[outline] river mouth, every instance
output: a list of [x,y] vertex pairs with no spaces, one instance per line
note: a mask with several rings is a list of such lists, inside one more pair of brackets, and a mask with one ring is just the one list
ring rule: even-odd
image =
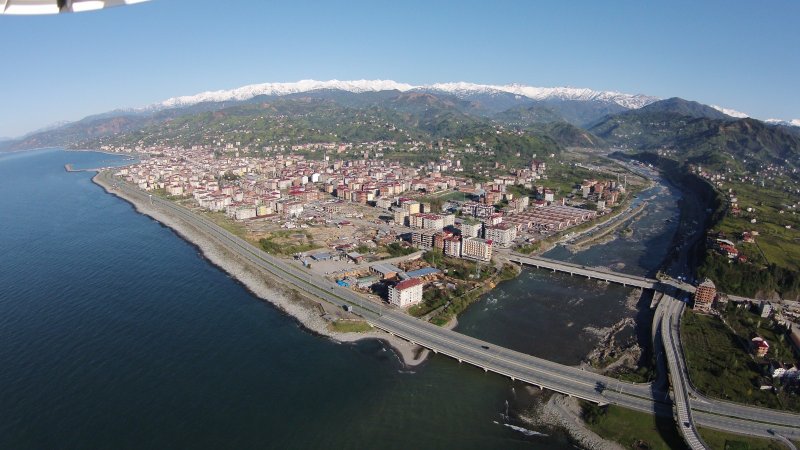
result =
[[[485,295],[459,316],[457,331],[522,352],[567,365],[583,365],[589,370],[596,370],[598,354],[602,366],[608,364],[616,370],[626,370],[621,363],[633,366],[649,361],[652,347],[650,331],[653,313],[650,309],[652,293],[633,288],[542,269],[524,268],[517,278],[502,283]],[[665,262],[670,254],[679,224],[681,191],[657,176],[654,185],[642,191],[636,201],[647,202],[641,213],[626,221],[602,240],[584,249],[559,245],[545,253],[545,257],[592,267],[603,267],[633,275],[652,276]],[[537,393],[527,396],[509,396],[512,417],[521,425],[534,424],[543,429],[553,425],[544,418],[534,416],[541,413],[548,396]]]
[[[460,316],[457,330],[466,334],[533,355],[569,365],[579,365],[599,342],[603,330],[626,318],[635,319],[637,331],[630,332],[640,335],[644,341],[648,334],[637,330],[649,329],[649,302],[639,299],[640,291],[636,289],[542,269],[524,268],[517,278],[502,283],[481,298]],[[546,257],[592,267],[598,266],[636,275],[652,275],[668,255],[673,238],[677,230],[678,204],[681,194],[676,188],[657,178],[654,185],[640,193],[638,200],[647,201],[644,212],[613,233],[615,239],[574,252],[565,246],[560,245],[545,253]],[[647,342],[639,342],[644,348],[650,347]]]

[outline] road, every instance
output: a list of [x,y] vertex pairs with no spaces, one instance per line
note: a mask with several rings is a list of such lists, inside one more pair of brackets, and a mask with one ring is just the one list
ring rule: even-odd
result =
[[[673,386],[675,385],[674,376],[678,376],[683,384],[690,407],[695,418],[715,416],[718,421],[730,421],[727,431],[736,431],[736,429],[750,429],[749,433],[765,437],[775,437],[775,433],[795,439],[800,438],[800,416],[789,412],[751,406],[747,406],[706,397],[697,391],[691,383],[682,350],[680,331],[680,320],[685,304],[671,296],[665,294],[662,300],[664,313],[661,317],[661,330],[665,351],[673,351],[672,357],[677,363],[676,367],[670,366],[670,371],[673,375]],[[781,426],[772,427],[767,424],[780,424]],[[738,421],[732,422],[736,417]]]
[[679,431],[692,450],[698,450],[707,448],[697,430],[690,404],[688,389],[688,375],[684,368],[684,362],[679,347],[680,343],[676,341],[674,332],[678,327],[678,321],[685,305],[666,295],[661,300],[667,310],[666,316],[662,317],[660,327],[671,379],[678,426]]
[[[624,382],[574,367],[566,366],[511,350],[421,321],[384,304],[369,301],[351,291],[266,253],[208,220],[175,203],[150,195],[125,183],[113,180],[107,171],[101,174],[107,185],[114,185],[127,196],[133,197],[163,209],[206,234],[232,252],[259,268],[284,281],[296,289],[340,307],[350,305],[355,313],[377,328],[434,351],[451,357],[459,361],[533,385],[601,404],[612,404],[644,412],[667,416],[671,416],[671,405],[667,395],[652,384],[637,384]],[[797,415],[779,414],[769,416],[769,422],[761,416],[761,409],[710,401],[714,409],[695,414],[697,424],[719,429],[766,437],[771,429],[793,439],[800,438],[800,419]],[[752,421],[753,416],[759,417],[760,422]]]
[[565,273],[572,275],[580,275],[591,279],[595,279],[622,284],[628,286],[633,286],[646,289],[653,289],[658,286],[659,280],[616,272],[606,269],[589,267],[542,257],[524,255],[519,253],[511,252],[508,257],[510,261],[539,268],[544,268]]

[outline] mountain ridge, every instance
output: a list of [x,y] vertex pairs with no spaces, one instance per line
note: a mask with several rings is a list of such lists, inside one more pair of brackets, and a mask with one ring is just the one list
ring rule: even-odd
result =
[[673,98],[654,103],[643,108],[609,116],[589,128],[590,132],[613,146],[641,151],[666,152],[681,160],[721,168],[728,164],[747,167],[755,174],[762,165],[773,165],[794,168],[800,167],[800,134],[790,128],[771,124],[752,118],[737,118],[724,114],[712,107],[694,102]]
[[[515,96],[520,100],[530,100],[544,102],[564,102],[577,101],[606,103],[633,110],[641,108],[661,100],[660,98],[643,94],[631,94],[614,91],[606,91],[587,88],[563,87],[538,87],[516,83],[502,85],[492,84],[483,84],[460,81],[417,85],[389,80],[335,80],[322,81],[308,79],[295,82],[276,82],[252,84],[235,88],[200,92],[196,94],[172,97],[160,102],[131,110],[156,110],[188,106],[205,102],[246,101],[258,96],[281,96],[323,90],[339,90],[354,93],[389,91],[421,91],[447,94],[466,100],[507,95]],[[749,114],[731,108],[708,104],[708,106],[732,118],[749,118]],[[800,127],[800,119],[765,119],[766,123]]]
[[173,97],[141,109],[161,109],[186,106],[209,101],[217,102],[226,101],[245,101],[260,95],[280,96],[325,89],[334,89],[356,93],[395,90],[402,92],[417,90],[443,92],[464,99],[474,95],[494,95],[503,93],[516,95],[534,100],[547,100],[552,99],[608,102],[617,104],[628,109],[635,109],[658,100],[658,98],[641,94],[629,94],[613,91],[601,91],[584,88],[560,87],[549,88],[529,86],[520,84],[494,85],[463,82],[437,83],[426,85],[414,85],[388,80],[362,80],[349,81],[331,80],[326,81],[310,80],[301,80],[297,82],[253,84],[226,90],[206,91],[192,95]]

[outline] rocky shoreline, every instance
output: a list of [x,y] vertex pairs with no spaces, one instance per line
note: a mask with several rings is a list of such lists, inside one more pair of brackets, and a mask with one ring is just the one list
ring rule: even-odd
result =
[[203,257],[227,273],[259,298],[273,305],[294,319],[305,329],[315,334],[327,337],[338,342],[355,342],[364,339],[378,339],[389,345],[406,367],[414,367],[424,362],[430,354],[428,350],[379,330],[359,333],[347,333],[334,331],[330,327],[330,321],[325,317],[330,315],[330,306],[285,287],[282,283],[228,250],[212,238],[192,225],[167,211],[130,197],[108,185],[98,173],[91,180],[107,192],[128,202],[141,214],[148,216],[172,230],[183,239],[198,248]]
[[534,411],[533,418],[522,418],[525,422],[535,426],[555,427],[565,430],[577,446],[584,449],[601,450],[622,450],[624,447],[617,443],[603,438],[592,431],[583,423],[581,408],[578,399],[560,394],[553,394],[547,401],[540,404]]
[[[92,180],[111,194],[117,196],[131,204],[140,213],[148,216],[172,230],[183,239],[197,247],[203,257],[226,272],[258,297],[270,303],[297,321],[300,326],[315,334],[329,338],[337,342],[354,342],[364,339],[377,339],[386,343],[397,355],[400,362],[409,368],[422,364],[431,354],[429,350],[378,330],[360,333],[342,333],[331,329],[325,304],[287,288],[280,282],[230,251],[203,232],[175,215],[128,196],[108,186],[98,174]],[[564,429],[580,447],[602,450],[616,450],[622,448],[616,443],[602,438],[587,428],[583,422],[579,403],[575,399],[554,393],[546,402],[540,403],[533,416],[520,415],[518,420],[531,425]],[[451,329],[458,325],[455,317],[445,326]],[[598,329],[607,335],[605,340],[616,333]],[[626,322],[615,328],[630,324]],[[602,348],[601,343],[596,350]]]

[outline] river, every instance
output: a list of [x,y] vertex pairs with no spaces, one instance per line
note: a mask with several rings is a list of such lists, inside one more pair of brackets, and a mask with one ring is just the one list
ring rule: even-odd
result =
[[[41,150],[0,156],[1,265],[0,288],[0,448],[116,448],[314,448],[561,449],[574,448],[563,434],[533,435],[504,426],[503,413],[519,386],[506,379],[438,356],[413,371],[405,371],[394,354],[376,340],[342,345],[304,331],[295,321],[252,295],[240,284],[204,259],[195,247],[91,182],[91,172],[66,173],[65,163],[80,168],[103,166],[118,158],[100,153]],[[612,323],[624,312],[625,289],[527,269],[519,278],[501,285],[461,316],[459,328],[466,333],[569,364],[577,363],[593,344],[582,328]],[[675,213],[673,193],[669,190],[663,199],[651,201],[653,211],[642,217],[633,235],[571,255],[558,248],[550,255],[590,264],[623,265],[626,272],[641,273],[656,268],[663,252],[664,218]]]
[[[503,283],[482,298],[459,317],[458,331],[517,350],[569,365],[577,365],[596,345],[598,340],[595,330],[608,327],[624,317],[635,317],[638,313],[642,323],[648,322],[649,310],[629,308],[626,299],[635,289],[539,269],[524,269],[519,277]],[[649,202],[642,213],[630,220],[633,232],[629,235],[619,235],[613,240],[574,253],[559,245],[542,256],[589,266],[601,266],[627,273],[641,275],[652,275],[660,266],[670,250],[672,239],[677,229],[679,191],[658,178],[655,185],[640,192],[634,202]],[[640,327],[639,334],[645,340],[649,335],[649,325]]]

